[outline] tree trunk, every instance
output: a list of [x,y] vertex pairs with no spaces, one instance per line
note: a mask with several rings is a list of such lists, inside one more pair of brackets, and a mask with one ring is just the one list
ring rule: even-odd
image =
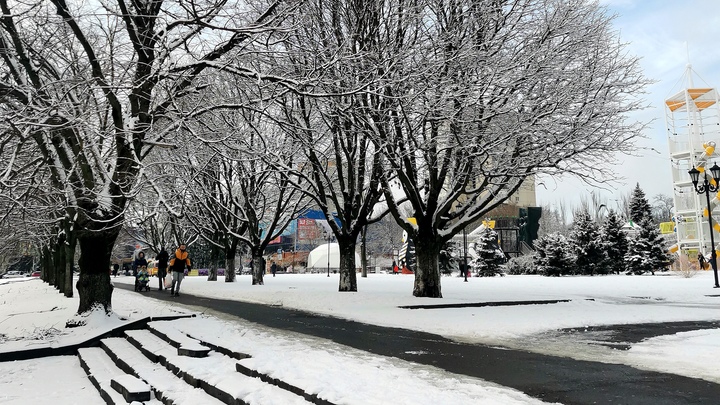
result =
[[59,243],[55,241],[53,248],[52,260],[52,264],[53,270],[51,274],[51,280],[50,284],[59,290],[61,285],[64,280],[61,275],[65,274],[63,270],[65,265],[64,258],[64,247]]
[[43,246],[42,251],[41,259],[42,273],[42,278],[44,282],[50,283],[51,268],[51,263],[52,255],[51,250],[49,244]]
[[212,245],[210,251],[210,267],[208,271],[208,276],[207,281],[217,281],[218,272],[218,268],[219,250],[216,246]]
[[217,281],[218,266],[216,257],[215,260],[211,258],[210,262],[210,266],[208,272],[208,276],[207,281]]
[[80,274],[76,285],[80,300],[78,310],[78,314],[89,312],[98,307],[102,307],[106,313],[112,312],[111,300],[113,287],[110,281],[109,269],[112,249],[118,234],[117,231],[97,231],[77,238],[81,253],[79,260]]
[[362,271],[361,275],[363,278],[367,278],[367,271],[368,263],[366,243],[367,225],[362,228],[361,235],[361,263]]
[[64,295],[69,298],[73,297],[73,265],[75,253],[76,241],[72,234],[71,236],[70,234],[68,243],[65,244],[65,267],[64,284],[65,288]]
[[417,263],[414,270],[415,274],[415,278],[413,294],[416,297],[442,298],[440,280],[439,261],[439,254],[443,244],[422,237],[415,240]]
[[229,248],[225,250],[225,282],[236,282],[235,267],[235,261],[236,249]]
[[340,272],[339,289],[340,292],[357,292],[357,278],[355,264],[355,243],[347,242],[340,240],[338,242],[340,253],[340,265],[339,274]]
[[253,251],[252,254],[252,285],[264,285],[263,277],[265,272],[265,261],[261,253]]

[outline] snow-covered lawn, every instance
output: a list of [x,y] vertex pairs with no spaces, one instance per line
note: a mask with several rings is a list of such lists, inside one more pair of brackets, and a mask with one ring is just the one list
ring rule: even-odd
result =
[[[593,360],[628,364],[636,367],[697,377],[720,383],[720,329],[687,332],[648,339],[625,351],[573,341],[555,333],[558,329],[617,324],[720,319],[720,291],[713,289],[712,272],[704,272],[692,278],[684,278],[674,275],[543,278],[534,276],[513,276],[490,278],[471,278],[467,284],[457,277],[442,278],[443,299],[422,299],[411,297],[413,276],[370,274],[367,279],[358,277],[358,293],[337,293],[338,276],[318,274],[283,274],[266,277],[264,286],[252,286],[249,276],[239,276],[237,283],[209,282],[203,277],[188,277],[183,280],[181,293],[278,305],[376,324],[426,331],[465,341],[514,347]],[[390,399],[386,394],[390,392],[405,403],[427,404],[448,403],[519,404],[540,403],[520,393],[479,380],[455,375],[436,369],[341,347],[331,342],[263,328],[238,321],[202,316],[176,322],[181,330],[201,330],[207,335],[227,336],[232,333],[237,338],[225,340],[238,342],[261,368],[309,384],[314,384],[300,369],[286,364],[310,364],[338,372],[337,364],[371,390],[359,390],[351,403],[381,403]],[[64,325],[77,308],[77,298],[66,299],[40,280],[0,280],[0,351],[79,341],[124,322],[116,317],[89,319],[86,327],[65,329]],[[96,395],[74,357],[0,363],[0,404],[39,403],[77,403],[77,398],[66,397],[67,402],[57,402],[68,395],[61,387],[71,386],[84,395]],[[168,315],[193,311],[172,302],[151,299],[157,292],[141,294],[117,289],[113,296],[113,308],[118,315],[131,320],[150,315]],[[533,300],[571,300],[557,304],[402,310],[403,305],[467,303]],[[334,383],[322,385],[329,397],[348,395],[347,378],[330,374],[321,378]],[[61,377],[57,386],[49,386],[45,397],[36,390],[44,385],[31,383],[48,373]],[[112,282],[132,284],[132,277],[116,277]],[[433,386],[434,392],[427,394],[427,386]]]

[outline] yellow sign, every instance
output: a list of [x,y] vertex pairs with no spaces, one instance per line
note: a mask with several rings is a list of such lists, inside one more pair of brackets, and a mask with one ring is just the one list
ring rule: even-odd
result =
[[[406,219],[408,223],[412,224],[415,227],[413,228],[417,228],[417,222],[416,218],[412,217],[410,217]],[[406,231],[403,231],[403,233],[401,241],[402,243],[406,243],[408,240],[408,235]]]
[[495,225],[496,222],[494,220],[486,221],[488,220],[483,220],[482,224],[487,228],[494,229]]
[[199,269],[193,269],[188,272],[188,276],[197,276],[199,275],[198,270]]
[[675,224],[674,222],[664,222],[659,224],[661,234],[669,234],[674,232]]

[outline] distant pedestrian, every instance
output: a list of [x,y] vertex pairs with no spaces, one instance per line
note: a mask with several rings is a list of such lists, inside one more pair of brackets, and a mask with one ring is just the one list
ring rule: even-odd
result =
[[172,272],[173,279],[171,287],[171,296],[179,297],[180,285],[184,276],[185,266],[189,270],[191,270],[191,263],[188,252],[186,250],[186,246],[184,243],[179,246],[174,255],[170,260],[169,265]]
[[466,277],[467,270],[467,266],[464,260],[461,260],[459,264],[460,276],[461,277]]
[[698,253],[698,261],[700,269],[700,270],[704,270],[706,265],[706,260],[703,254],[702,253]]
[[137,254],[136,258],[133,262],[132,271],[133,269],[133,277],[137,277],[139,267],[143,267],[143,266],[147,267],[148,263],[146,259],[145,260],[145,255],[142,251]]
[[120,267],[118,263],[114,263],[112,273],[114,277],[117,277],[118,272]]
[[159,290],[157,291],[162,291],[165,284],[165,279],[167,275],[167,270],[169,255],[165,248],[162,246],[160,251],[156,257],[158,271],[157,276],[159,280]]
[[395,261],[396,260],[393,260],[392,265],[393,274],[396,275],[398,274],[400,269],[399,268]]
[[275,277],[278,267],[274,261],[270,262],[272,263],[270,269],[273,276],[274,277]]

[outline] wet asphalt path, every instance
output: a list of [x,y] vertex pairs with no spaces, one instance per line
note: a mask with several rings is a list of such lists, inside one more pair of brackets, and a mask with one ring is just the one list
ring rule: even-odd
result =
[[[438,335],[395,328],[383,327],[276,307],[233,301],[200,297],[184,294],[180,297],[171,297],[165,292],[152,291],[141,293],[151,297],[210,309],[273,328],[319,337],[372,353],[438,367],[454,373],[476,377],[518,390],[545,401],[567,404],[614,404],[645,405],[720,404],[720,385],[698,379],[635,369],[629,366],[586,361],[480,345],[455,342]],[[117,284],[116,287],[132,290],[132,285]]]

